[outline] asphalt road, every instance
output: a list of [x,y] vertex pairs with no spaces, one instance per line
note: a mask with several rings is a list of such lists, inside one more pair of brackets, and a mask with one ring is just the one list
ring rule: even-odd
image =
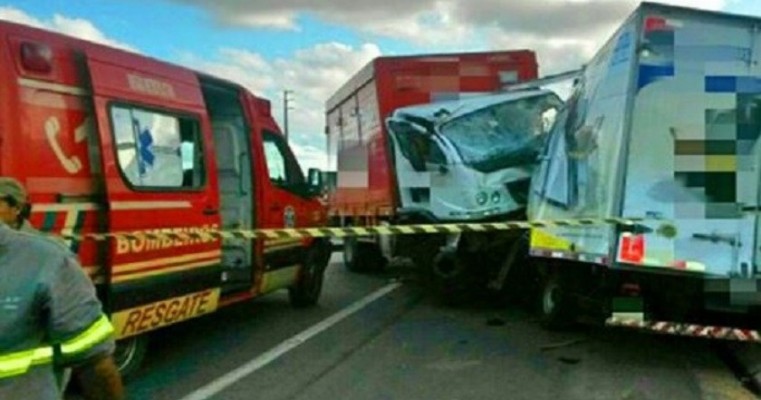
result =
[[[392,269],[381,277],[348,273],[336,262],[328,269],[325,290],[319,306],[305,311],[290,308],[285,293],[278,293],[155,333],[143,370],[127,387],[130,399],[353,399],[673,399],[753,399],[719,359],[708,342],[584,326],[569,332],[554,333],[541,330],[531,313],[516,307],[496,307],[478,303],[456,308],[439,306],[414,281],[391,287],[389,283],[400,270]],[[388,292],[342,319],[330,325],[329,317],[384,287]],[[315,325],[321,329],[296,340],[287,340]],[[217,389],[211,397],[198,390]],[[231,377],[242,366],[249,369]]]

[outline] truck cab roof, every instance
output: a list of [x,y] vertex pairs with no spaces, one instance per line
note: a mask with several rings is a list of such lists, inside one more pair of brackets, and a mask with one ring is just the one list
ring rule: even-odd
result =
[[554,92],[544,89],[527,89],[518,91],[493,94],[478,95],[457,100],[451,100],[415,106],[406,107],[398,110],[392,114],[393,117],[402,118],[420,118],[428,120],[432,120],[436,119],[443,113],[447,115],[447,119],[453,119],[463,115],[466,115],[480,109],[496,104],[549,94],[554,94]]

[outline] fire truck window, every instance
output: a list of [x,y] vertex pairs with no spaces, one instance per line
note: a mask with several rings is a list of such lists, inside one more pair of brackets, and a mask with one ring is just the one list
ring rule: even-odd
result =
[[297,191],[301,189],[304,185],[306,181],[299,165],[288,151],[288,146],[281,135],[266,130],[263,135],[263,143],[265,156],[270,180],[275,184],[279,186]]
[[281,185],[287,183],[285,168],[285,160],[276,143],[272,141],[264,141],[264,148],[270,180]]
[[111,115],[119,165],[125,178],[133,188],[166,188],[187,189],[203,186],[205,173],[201,155],[200,136],[197,121],[189,119],[152,111],[124,106],[114,106],[111,110]]

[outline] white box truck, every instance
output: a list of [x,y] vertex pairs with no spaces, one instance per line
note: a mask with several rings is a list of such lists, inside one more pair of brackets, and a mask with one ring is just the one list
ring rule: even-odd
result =
[[564,109],[558,115],[532,179],[527,216],[533,221],[575,218],[645,218],[634,226],[555,227],[531,230],[530,254],[543,273],[542,313],[547,326],[561,326],[581,315],[601,317],[611,325],[623,325],[667,333],[757,341],[759,294],[757,279],[761,270],[761,242],[759,238],[761,199],[761,63],[761,19],[650,3],[642,3],[584,68]]

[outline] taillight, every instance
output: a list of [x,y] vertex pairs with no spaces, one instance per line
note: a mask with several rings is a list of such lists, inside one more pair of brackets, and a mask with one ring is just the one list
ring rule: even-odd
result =
[[645,19],[644,24],[644,31],[647,33],[652,31],[668,29],[667,22],[666,18],[650,16]]
[[641,289],[639,284],[637,283],[624,283],[621,287],[621,294],[625,296],[636,296],[640,294],[641,293]]
[[619,260],[625,262],[629,262],[637,264],[643,261],[645,253],[645,240],[643,235],[633,235],[629,233],[624,233],[622,236]]
[[46,74],[52,72],[52,63],[53,53],[51,48],[47,45],[39,43],[27,42],[21,43],[20,52],[22,66],[28,71],[37,73]]

